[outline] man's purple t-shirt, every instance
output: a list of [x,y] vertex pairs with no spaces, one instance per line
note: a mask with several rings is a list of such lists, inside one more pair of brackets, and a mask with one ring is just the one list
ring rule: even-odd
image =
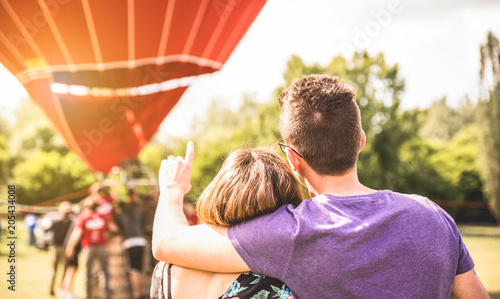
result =
[[296,208],[290,205],[282,207],[274,213],[231,227],[228,232],[232,244],[253,272],[279,278],[287,284],[297,298],[449,298],[455,276],[473,269],[474,264],[452,218],[438,206],[426,198],[414,195],[406,195],[384,190],[367,195],[342,197],[323,195],[305,201]]

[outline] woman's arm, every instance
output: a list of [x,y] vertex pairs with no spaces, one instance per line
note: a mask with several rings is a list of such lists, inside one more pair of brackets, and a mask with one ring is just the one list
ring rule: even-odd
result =
[[190,268],[216,272],[241,272],[250,270],[234,248],[227,236],[227,228],[223,228],[205,225],[189,226],[183,212],[183,196],[190,191],[191,168],[194,156],[194,147],[190,141],[187,146],[186,158],[169,156],[168,160],[162,160],[159,177],[160,195],[154,221],[152,246],[155,258],[168,263]]

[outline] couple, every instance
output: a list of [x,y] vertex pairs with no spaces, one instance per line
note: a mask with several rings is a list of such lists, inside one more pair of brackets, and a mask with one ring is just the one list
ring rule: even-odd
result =
[[[312,199],[301,201],[299,192],[289,171],[277,166],[269,173],[270,164],[282,165],[272,158],[263,159],[259,150],[238,150],[231,154],[214,180],[203,193],[197,207],[206,224],[189,227],[182,213],[183,196],[191,189],[190,180],[194,151],[192,143],[188,143],[186,159],[170,157],[162,162],[160,173],[160,196],[155,218],[153,237],[153,253],[158,260],[175,265],[156,270],[163,274],[165,298],[195,298],[186,294],[191,290],[200,298],[218,298],[227,290],[225,297],[251,298],[236,294],[238,289],[255,285],[263,289],[269,286],[276,292],[275,297],[285,298],[288,287],[296,298],[490,298],[474,271],[474,264],[452,218],[430,200],[419,196],[400,194],[388,190],[378,191],[365,187],[358,181],[356,166],[358,155],[365,145],[365,135],[361,127],[360,114],[353,92],[336,79],[325,75],[309,75],[302,78],[282,92],[279,99],[281,111],[279,128],[284,141],[280,143],[295,176],[309,191]],[[248,151],[253,158],[237,162],[242,151]]]

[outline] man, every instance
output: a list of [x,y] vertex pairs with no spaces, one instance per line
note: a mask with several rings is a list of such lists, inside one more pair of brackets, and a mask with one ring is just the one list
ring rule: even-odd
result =
[[[156,191],[150,194],[146,194],[142,199],[141,207],[141,211],[143,222],[142,224],[144,235],[146,238],[148,244],[151,245],[152,243],[152,230],[155,212],[157,204],[157,200],[158,196]],[[155,267],[158,261],[153,257],[152,250],[148,250],[149,265],[148,266],[149,268],[147,269],[148,273],[151,273]]]
[[64,251],[64,242],[68,233],[69,228],[72,222],[72,208],[70,202],[66,201],[62,201],[58,208],[59,218],[56,219],[44,230],[53,232],[53,243],[51,247],[52,263],[52,274],[49,291],[51,295],[54,295],[54,290],[53,290],[58,267],[60,263],[66,261]]
[[426,198],[395,193],[387,190],[377,191],[363,186],[358,179],[356,165],[358,156],[365,144],[365,135],[361,127],[360,113],[353,92],[336,79],[325,75],[308,75],[284,90],[280,96],[280,131],[284,141],[279,143],[286,156],[297,179],[310,190],[311,200],[305,200],[299,207],[286,206],[273,213],[230,228],[202,226],[189,227],[181,212],[182,198],[190,189],[189,181],[194,152],[193,145],[189,142],[185,159],[170,157],[162,162],[160,173],[160,197],[155,222],[153,249],[157,259],[181,266],[217,272],[229,272],[252,271],[281,279],[290,287],[296,298],[434,298],[489,298],[473,269],[474,264],[453,221],[443,210]]
[[106,245],[106,235],[108,230],[116,232],[118,229],[115,224],[97,212],[98,205],[90,197],[85,200],[83,212],[78,215],[75,227],[70,237],[66,250],[66,256],[70,259],[74,256],[77,243],[81,240],[82,251],[84,263],[86,267],[86,298],[91,298],[91,267],[95,259],[99,262],[104,275],[105,293],[105,298],[110,298],[109,280]]
[[36,215],[29,213],[31,214],[27,214],[24,219],[24,223],[29,233],[29,246],[36,246],[36,239],[35,234],[34,232],[37,220],[38,219]]
[[[119,205],[120,209],[115,218],[116,222],[122,233],[123,237],[123,242],[122,244],[124,252],[126,270],[129,274],[133,299],[142,298],[143,294],[143,277],[142,273],[143,267],[143,255],[147,244],[142,227],[142,216],[138,209],[137,203],[136,201],[130,201],[126,203],[122,201]],[[132,196],[128,197],[131,200]]]
[[109,222],[113,222],[114,213],[113,204],[113,199],[109,193],[108,187],[101,187],[97,190],[97,194],[94,194],[94,200],[98,205],[97,209],[96,211],[105,218]]

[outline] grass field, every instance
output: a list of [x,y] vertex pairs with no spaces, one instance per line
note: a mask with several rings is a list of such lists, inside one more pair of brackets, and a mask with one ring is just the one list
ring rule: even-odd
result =
[[[22,223],[18,224],[17,231],[18,235],[16,251],[16,274],[17,280],[15,292],[8,290],[7,279],[7,274],[10,265],[7,260],[8,249],[6,235],[2,236],[0,244],[0,298],[6,299],[13,298],[29,298],[46,299],[53,298],[48,293],[48,287],[50,276],[50,255],[48,251],[41,251],[33,247],[27,246],[27,234]],[[492,299],[500,299],[500,228],[460,227],[464,240],[476,264],[476,271],[488,291]],[[75,290],[76,294],[83,297],[84,291],[83,271],[78,271],[75,282]],[[5,220],[3,220],[3,226],[5,230]]]
[[463,236],[463,239],[476,265],[475,269],[477,274],[485,286],[492,299],[500,299],[500,227],[489,227],[459,226],[460,230]]
[[[50,269],[50,255],[49,251],[44,251],[28,246],[28,235],[23,224],[18,221],[16,228],[17,235],[15,256],[16,262],[16,279],[17,279],[15,291],[8,290],[7,273],[11,264],[8,261],[9,248],[7,246],[8,241],[5,234],[2,236],[0,246],[0,298],[38,298],[43,299],[56,298],[49,295]],[[80,270],[75,278],[75,291],[80,295],[84,296],[84,283],[81,271]],[[4,234],[6,227],[5,219],[3,221]],[[57,274],[61,274],[56,282],[61,280],[62,273]]]

